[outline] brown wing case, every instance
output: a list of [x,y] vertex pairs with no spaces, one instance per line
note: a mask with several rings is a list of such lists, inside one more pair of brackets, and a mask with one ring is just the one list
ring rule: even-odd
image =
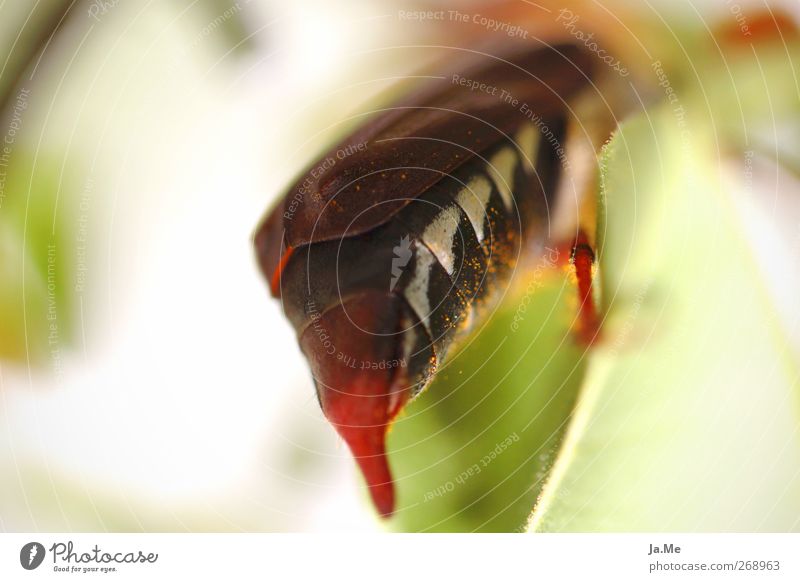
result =
[[334,162],[312,164],[312,168],[325,167],[324,171],[302,174],[258,228],[255,241],[261,267],[270,280],[273,294],[280,294],[277,282],[281,268],[294,250],[307,244],[362,234],[386,222],[409,202],[418,197],[443,177],[510,134],[527,119],[523,104],[539,116],[548,117],[563,109],[567,100],[589,82],[591,62],[586,53],[573,45],[539,46],[505,56],[468,52],[469,62],[458,70],[427,81],[418,91],[393,107],[379,111],[363,127],[335,146],[322,159]]

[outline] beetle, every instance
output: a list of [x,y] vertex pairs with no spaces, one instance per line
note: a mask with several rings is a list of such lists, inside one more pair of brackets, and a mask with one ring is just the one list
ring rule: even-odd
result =
[[[501,56],[465,50],[468,58],[388,108],[382,110],[310,166],[287,191],[256,229],[254,244],[260,269],[297,333],[299,345],[309,363],[322,411],[354,454],[379,514],[386,517],[394,512],[395,493],[385,447],[386,431],[399,412],[429,384],[463,338],[491,313],[523,257],[540,252],[552,236],[554,216],[565,201],[565,148],[576,120],[570,104],[593,85],[592,58],[574,44],[538,44]],[[573,226],[571,249],[580,297],[583,335],[588,342],[597,334],[596,312],[592,301],[591,274],[594,258],[590,234]]]

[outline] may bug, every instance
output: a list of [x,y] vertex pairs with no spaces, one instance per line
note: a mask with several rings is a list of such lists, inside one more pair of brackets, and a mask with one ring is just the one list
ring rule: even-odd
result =
[[[427,386],[454,346],[502,295],[521,256],[541,250],[552,234],[551,216],[557,207],[572,116],[570,102],[591,85],[591,57],[572,44],[531,48],[502,58],[477,53],[458,71],[427,82],[420,90],[394,106],[377,112],[368,122],[310,166],[269,213],[254,236],[258,260],[273,296],[280,299],[311,367],[321,408],[356,457],[378,511],[385,517],[394,512],[394,488],[385,450],[386,429],[401,409]],[[573,252],[578,275],[589,276],[593,256],[585,240]],[[590,302],[589,281],[580,284],[583,299]]]

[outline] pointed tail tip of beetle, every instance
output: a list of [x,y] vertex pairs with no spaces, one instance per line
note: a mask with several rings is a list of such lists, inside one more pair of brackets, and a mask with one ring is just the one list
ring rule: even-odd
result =
[[407,397],[407,390],[394,392],[391,380],[394,374],[359,376],[352,380],[341,384],[339,389],[322,388],[320,396],[323,412],[350,450],[365,480],[374,505],[381,517],[388,518],[393,514],[395,505],[395,489],[386,447],[389,426]]
[[386,448],[388,429],[397,412],[396,406],[405,400],[406,391],[393,393],[391,380],[395,374],[357,376],[342,384],[338,390],[323,388],[320,396],[323,412],[350,450],[364,478],[374,505],[381,517],[388,518],[393,514],[395,505],[395,489]]
[[347,444],[363,475],[377,511],[385,518],[391,516],[395,507],[395,489],[386,449],[387,429],[412,396],[412,388],[426,370],[417,358],[407,355],[408,351],[424,351],[423,338],[405,321],[409,318],[402,301],[393,295],[380,292],[367,292],[351,297],[318,315],[300,336],[300,345],[309,362],[314,377],[317,394],[324,415]]
[[376,509],[382,518],[387,519],[393,515],[395,507],[395,487],[389,464],[385,443],[388,429],[388,425],[358,426],[334,424],[337,431],[347,444],[353,455],[366,482],[371,498]]

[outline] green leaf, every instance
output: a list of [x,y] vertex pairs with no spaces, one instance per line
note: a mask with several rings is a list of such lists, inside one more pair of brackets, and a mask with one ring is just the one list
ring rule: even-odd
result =
[[800,529],[800,436],[798,412],[798,367],[751,252],[744,239],[731,194],[722,188],[707,119],[689,118],[683,126],[672,108],[666,105],[625,124],[607,147],[603,161],[603,210],[601,214],[600,259],[606,303],[605,340],[592,351],[585,385],[561,453],[530,521],[531,531],[783,531]]
[[399,489],[398,510],[389,525],[399,531],[516,531],[523,527],[552,463],[575,401],[583,373],[581,358],[584,349],[576,344],[569,328],[576,309],[576,289],[561,270],[553,269],[547,255],[527,275],[529,280],[520,293],[508,298],[486,328],[442,370],[427,392],[410,405],[395,425],[389,437],[390,458]]
[[72,337],[75,295],[73,283],[77,241],[76,232],[78,224],[70,207],[69,197],[71,180],[61,174],[60,165],[40,153],[35,169],[32,155],[21,146],[12,151],[13,166],[9,166],[0,207],[0,358],[36,363],[48,355],[58,367],[62,348],[68,345]]

